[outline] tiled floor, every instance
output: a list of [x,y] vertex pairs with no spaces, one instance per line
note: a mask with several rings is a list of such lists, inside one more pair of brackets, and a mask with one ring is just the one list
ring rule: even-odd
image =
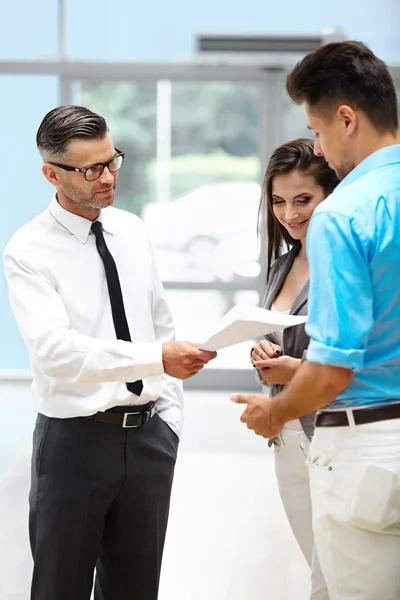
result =
[[[241,408],[230,403],[228,393],[188,392],[186,396],[186,422],[177,465],[161,582],[160,600],[307,600],[309,592],[308,568],[289,530],[280,503],[274,476],[272,456],[264,441],[248,431],[239,421]],[[33,420],[29,410],[29,396],[26,384],[0,385],[0,600],[28,600],[31,564],[27,533],[27,496],[29,484],[29,442]]]

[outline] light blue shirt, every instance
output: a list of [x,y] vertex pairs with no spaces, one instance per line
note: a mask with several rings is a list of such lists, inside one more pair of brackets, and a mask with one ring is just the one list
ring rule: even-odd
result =
[[328,408],[335,408],[373,405],[400,401],[400,145],[393,145],[380,150],[367,157],[343,180],[332,194],[317,207],[311,221],[307,238],[307,250],[310,266],[309,315],[306,330],[311,339],[307,355],[308,361],[348,368],[356,372],[352,383]]

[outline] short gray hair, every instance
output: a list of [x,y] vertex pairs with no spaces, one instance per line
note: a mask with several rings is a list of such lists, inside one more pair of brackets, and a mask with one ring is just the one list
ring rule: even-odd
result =
[[37,132],[36,143],[43,160],[67,155],[68,145],[73,139],[103,139],[106,135],[108,131],[107,123],[103,117],[82,106],[70,105],[64,105],[56,108],[50,111],[43,119]]

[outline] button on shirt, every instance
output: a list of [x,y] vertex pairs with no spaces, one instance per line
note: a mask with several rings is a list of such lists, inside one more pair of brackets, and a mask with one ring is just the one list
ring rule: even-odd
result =
[[[132,343],[116,339],[103,263],[96,248],[95,237],[90,230],[91,221],[66,211],[54,197],[48,209],[18,231],[5,248],[4,262],[9,288],[11,305],[29,352],[33,378],[34,410],[51,417],[65,418],[90,415],[117,405],[127,405],[127,411],[133,406],[156,400],[156,410],[175,432],[180,436],[182,416],[182,383],[164,373],[162,361],[162,343],[174,339],[173,322],[154,263],[152,251],[142,222],[138,217],[112,207],[102,210],[98,219],[102,224],[107,245],[117,265]],[[143,379],[143,391],[139,397],[128,391],[125,382]]]
[[352,383],[328,408],[365,406],[400,401],[400,288],[399,281],[400,259],[400,145],[393,145],[382,149],[367,157],[341,182],[332,195],[318,206],[312,218],[307,238],[307,250],[310,266],[309,315],[306,330],[311,339],[307,355],[308,361],[348,368],[356,372]]

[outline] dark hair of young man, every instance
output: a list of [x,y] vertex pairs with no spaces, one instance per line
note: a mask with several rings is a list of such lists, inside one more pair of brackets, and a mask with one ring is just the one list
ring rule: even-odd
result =
[[392,78],[385,63],[374,55],[372,51],[362,43],[354,41],[346,41],[326,44],[317,48],[300,61],[290,73],[287,78],[287,91],[292,100],[297,104],[305,102],[310,106],[329,112],[342,104],[346,104],[353,108],[363,112],[376,129],[382,132],[395,132],[398,128],[398,110],[396,92]]

